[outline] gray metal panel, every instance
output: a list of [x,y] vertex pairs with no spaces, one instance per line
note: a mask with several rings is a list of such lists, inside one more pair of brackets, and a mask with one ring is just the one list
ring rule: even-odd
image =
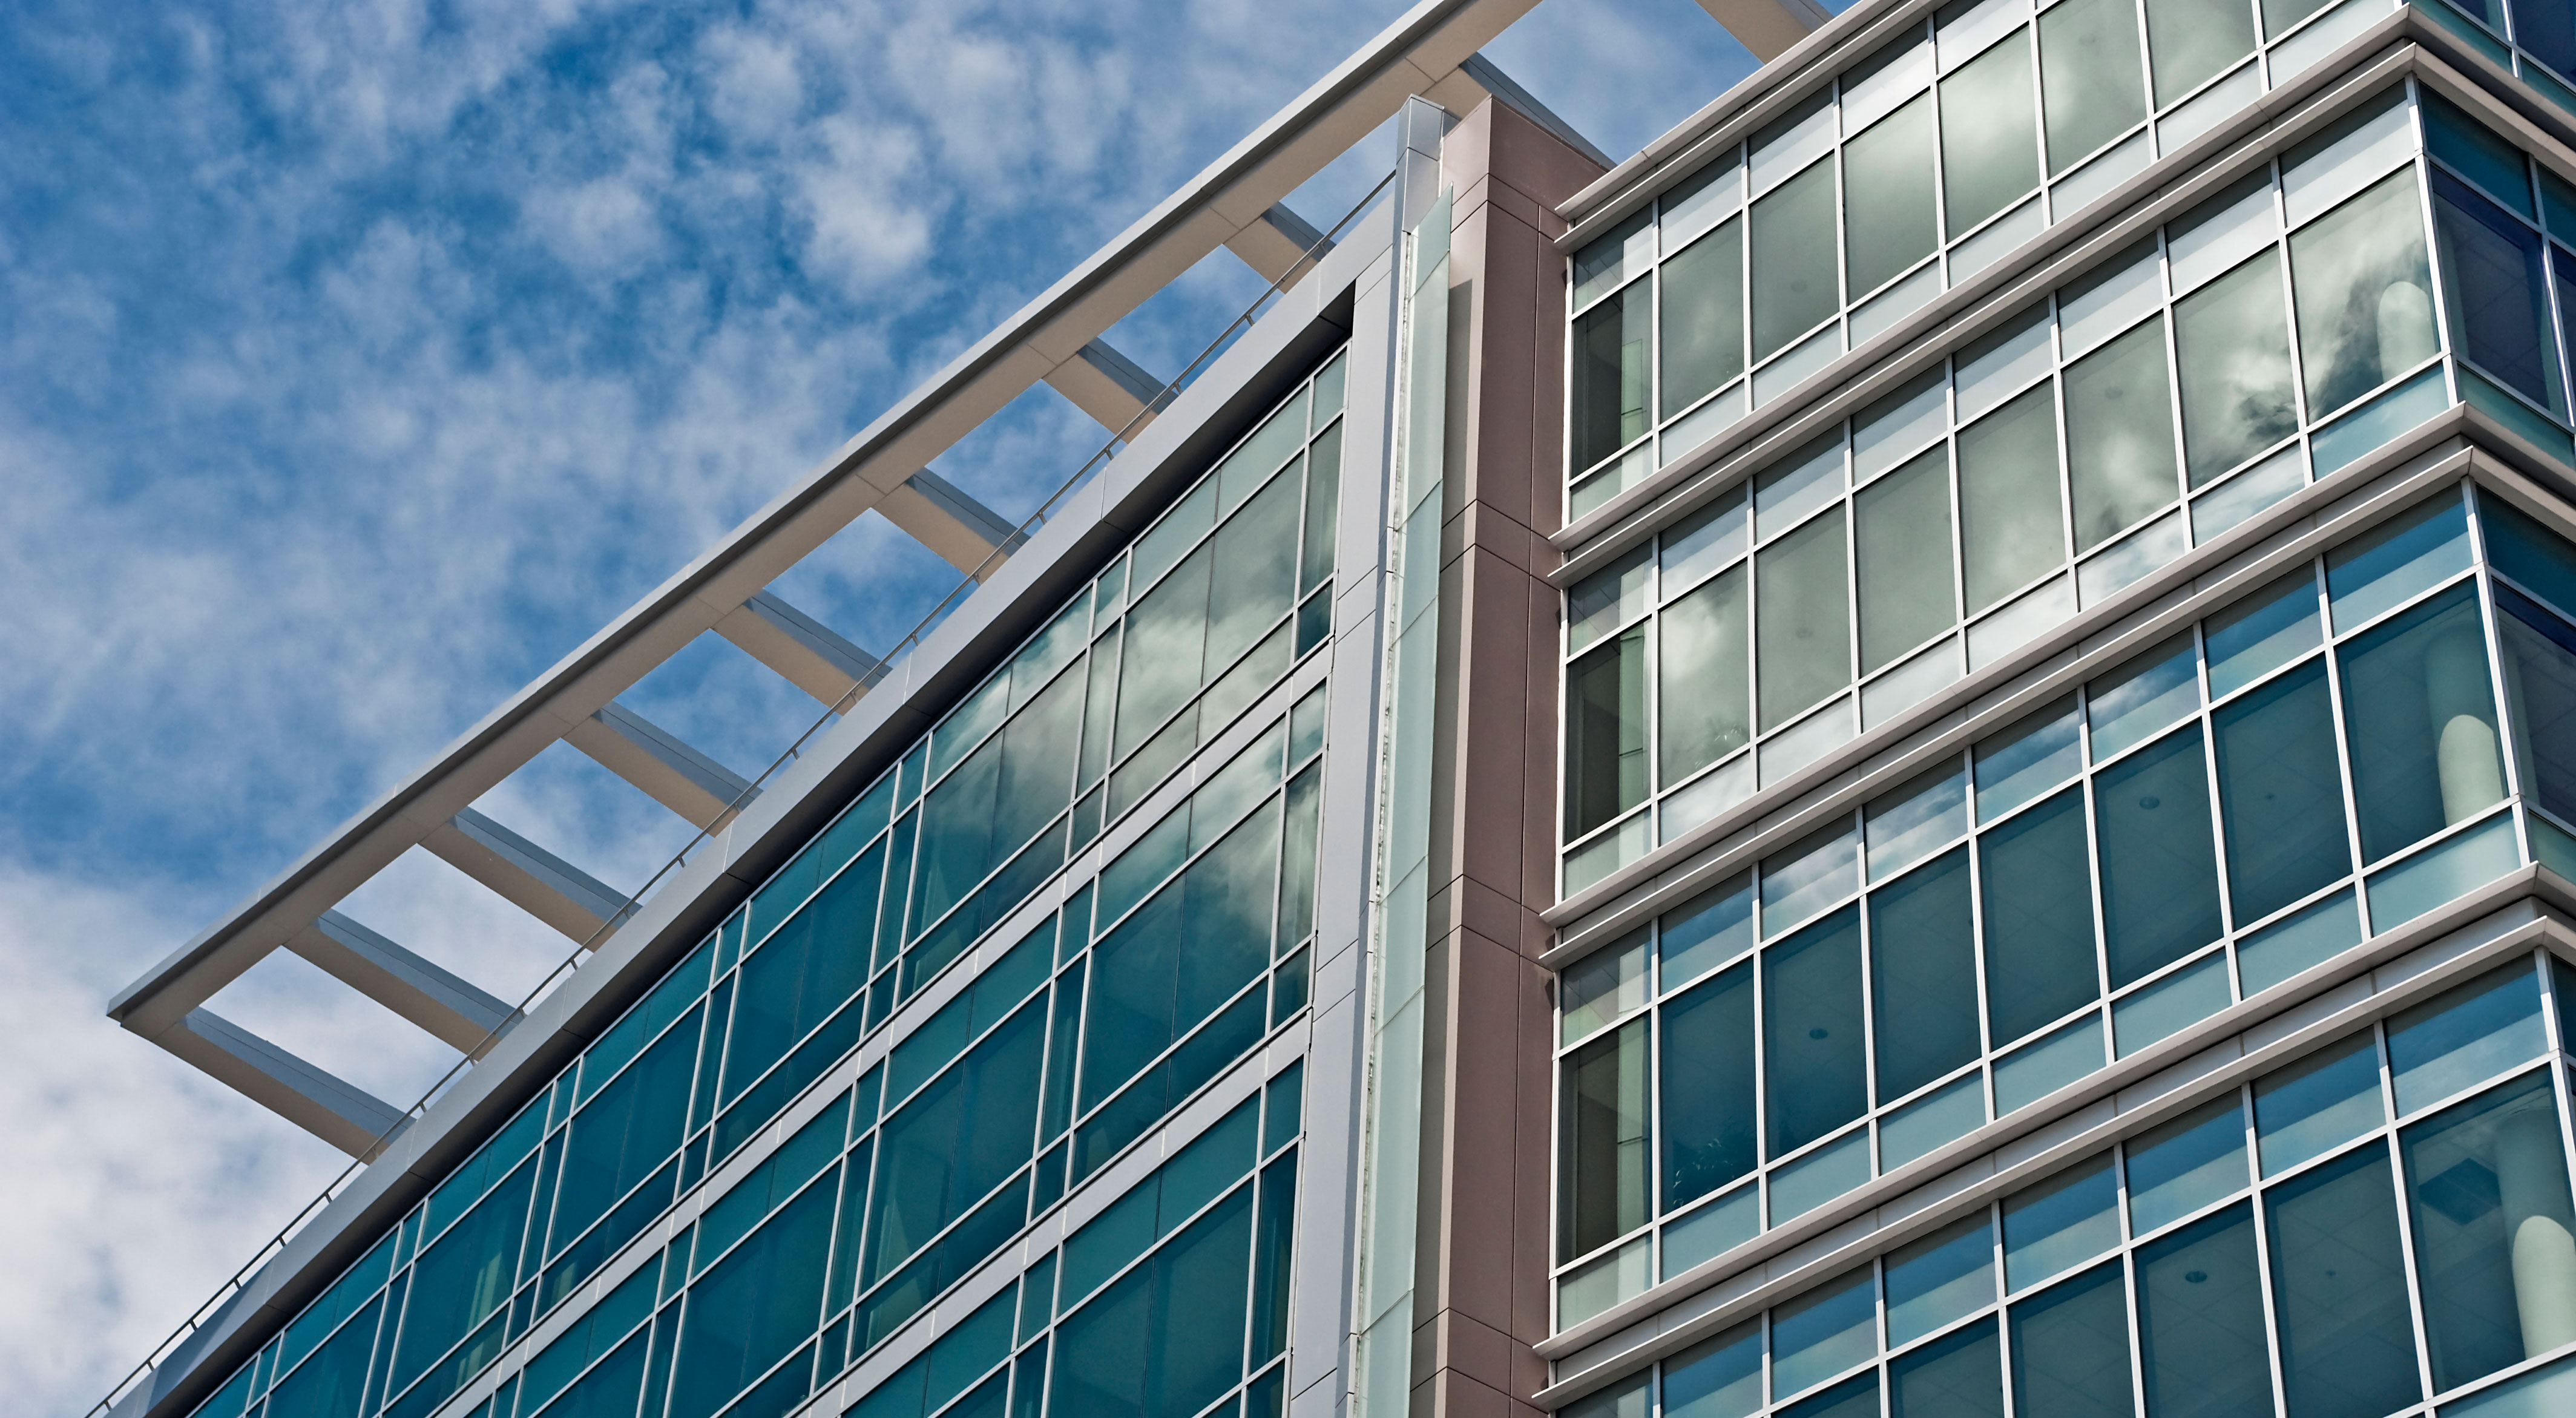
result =
[[289,949],[458,1050],[479,1057],[518,1016],[513,1007],[335,910],[324,912],[312,927],[289,942]]
[[177,1028],[159,1039],[166,1049],[351,1156],[367,1161],[409,1121],[403,1111],[202,1008],[191,1011]]
[[595,950],[604,939],[603,927],[633,912],[626,896],[493,820],[469,808],[423,838],[423,846],[486,887],[573,940]]
[[565,740],[691,823],[711,831],[721,829],[757,792],[750,782],[627,707],[612,700],[564,735]]

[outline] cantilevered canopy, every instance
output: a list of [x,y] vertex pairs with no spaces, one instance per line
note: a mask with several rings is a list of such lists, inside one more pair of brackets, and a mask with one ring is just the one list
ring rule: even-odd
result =
[[[634,907],[630,898],[472,810],[471,804],[558,739],[571,743],[706,832],[720,831],[757,789],[743,777],[617,702],[617,696],[711,628],[820,700],[844,709],[888,673],[887,665],[765,589],[783,573],[871,508],[979,581],[992,575],[1026,532],[928,471],[926,465],[1042,380],[1120,436],[1133,436],[1175,391],[1101,341],[1105,330],[1221,245],[1278,285],[1294,284],[1330,244],[1282,201],[1418,95],[1460,113],[1495,95],[1607,165],[1603,156],[1476,53],[1538,0],[1426,0],[723,539],[112,1001],[110,1016],[354,1155],[369,1158],[407,1115],[204,1009],[218,991],[281,946],[308,956],[349,984],[476,1058],[516,1017],[508,1008],[335,910],[344,899],[414,846],[423,846],[581,945],[596,949]],[[1775,55],[1825,18],[1811,0],[1702,0],[1758,56]]]

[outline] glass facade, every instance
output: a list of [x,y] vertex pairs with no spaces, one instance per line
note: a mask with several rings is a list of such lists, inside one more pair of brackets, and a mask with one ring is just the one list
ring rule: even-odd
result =
[[2546,211],[2560,233],[2576,223],[2576,193],[2438,96],[2392,92],[2200,206],[1808,444],[1705,501],[1569,592],[1565,636],[1564,883],[1571,894],[1798,769],[2449,405],[2453,390],[2554,457],[2569,456],[2565,303],[2576,303],[2576,257],[2533,224]]
[[1803,837],[1565,972],[1560,1047],[1560,1323],[1573,1323],[2244,1000],[2531,860],[2576,861],[2565,792],[2547,762],[2564,756],[2559,684],[2576,682],[2576,548],[2494,494],[2450,486]]
[[1563,1411],[1584,1418],[1918,1415],[2271,1415],[2336,1418],[2425,1413],[2500,1418],[2567,1412],[2576,1404],[2576,1356],[2529,1363],[2576,1341],[2576,1226],[2565,1141],[2570,1062],[2562,1022],[2576,971],[2547,953],[2514,952],[2443,991],[1962,1214],[1690,1346]]
[[1574,256],[1569,375],[1569,517],[1581,517],[1830,362],[2201,134],[2394,11],[2385,0],[2059,0],[2034,16],[2029,0],[1944,5],[1930,22],[1909,29]]
[[[858,1362],[1307,1006],[1326,692],[1319,681],[1195,784],[1032,927],[1017,908],[1277,686],[1328,637],[1346,360],[1335,355],[1099,575],[202,1406],[200,1418],[427,1418],[560,1309],[593,1301],[476,1412],[486,1417],[774,1418]],[[1034,1414],[1051,1385],[1064,1412],[1188,1413],[1236,1389],[1277,1412],[1303,1084],[1295,1064],[1079,1231],[1022,1282],[952,1328],[860,1405],[869,1415]],[[656,1255],[636,1255],[677,1204],[697,1218]],[[745,1150],[764,1156],[710,1198],[700,1184]],[[874,1057],[855,1082],[814,1106],[856,1050]]]

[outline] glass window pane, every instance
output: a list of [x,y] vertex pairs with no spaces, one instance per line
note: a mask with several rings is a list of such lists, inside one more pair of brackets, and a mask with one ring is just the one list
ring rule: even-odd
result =
[[2146,117],[2135,7],[2127,0],[2075,0],[2050,8],[2040,19],[2041,72],[2050,172],[2055,175]]
[[2206,768],[2199,728],[2195,725],[2105,770],[2095,778],[2095,794],[2105,937],[2112,988],[2118,989],[2222,936]]
[[2496,568],[2519,583],[2522,588],[2563,612],[2576,611],[2576,546],[2500,496],[2481,491],[2478,500],[2481,533],[2487,556]]
[[1856,295],[1871,291],[1933,251],[1938,246],[1932,100],[1928,93],[1916,97],[1854,138],[1845,146],[1849,288]]
[[2166,106],[2252,52],[2254,41],[2251,8],[2239,0],[2146,0],[2148,48],[2154,80],[2154,100],[2158,108]]
[[2243,1110],[2237,1096],[2231,1092],[2128,1142],[2125,1152],[2132,1233],[2145,1234],[2241,1190],[2248,1184]]
[[2349,643],[2340,654],[2364,859],[2375,861],[2503,800],[2504,786],[2482,625],[2472,586],[2462,585]]
[[1576,584],[1567,594],[1567,642],[1569,652],[1579,651],[1647,609],[1653,582],[1652,547],[1641,547],[1619,558],[1610,566]]
[[1843,514],[1838,509],[1814,520],[1765,549],[1757,559],[1757,655],[1761,724],[1766,731],[1851,683]]
[[2330,615],[2338,633],[2350,630],[2466,568],[2472,562],[2464,507],[2455,490],[2447,490],[2330,553],[2326,571]]
[[1699,511],[1663,530],[1659,541],[1663,595],[1672,596],[1743,554],[1748,530],[1746,484],[1738,483]]
[[1791,452],[1758,475],[1753,484],[1757,540],[1768,540],[1805,519],[1812,513],[1840,499],[1846,484],[1842,433],[1838,427]]
[[1960,510],[1967,608],[1973,615],[2066,560],[2054,406],[2051,387],[2043,383],[1959,434]]
[[1573,1044],[1647,1002],[1649,997],[1647,959],[1647,932],[1642,928],[1627,937],[1601,949],[1566,968],[1560,975],[1561,1044]]
[[1890,1365],[1890,1418],[2003,1418],[1998,1323],[1991,1318],[1898,1359]]
[[2357,1418],[2388,1413],[2422,1398],[2387,1155],[2373,1146],[2274,1189],[2266,1199],[2275,1311],[2290,1418]]
[[1747,575],[1739,565],[1666,607],[1660,618],[1659,701],[1662,721],[1660,751],[1662,781],[1670,785],[1741,747],[1750,740]]
[[2097,763],[2151,737],[2200,705],[2196,651],[2187,633],[2154,647],[2112,673],[2088,683],[2085,696],[2092,757]]
[[2433,173],[2434,221],[2442,255],[2443,290],[2454,346],[2484,372],[2553,411],[2563,410],[2539,234],[2445,172]]
[[2298,418],[2278,257],[2269,250],[2176,304],[2175,315],[2186,464],[2194,489],[2297,431]]
[[1872,1357],[1876,1352],[1876,1288],[1871,1267],[1866,1264],[1771,1312],[1774,1397],[1788,1397]]
[[2451,1388],[2576,1339],[2576,1209],[2571,1209],[2564,1149],[2547,1073],[2537,1073],[2459,1104],[2405,1131],[2401,1139],[2417,1263],[2437,1389]]
[[1648,1217],[1647,1018],[1638,1018],[1569,1057],[1563,1066],[1560,1183],[1560,1260],[1583,1254],[1642,1224]]
[[1872,672],[1956,623],[1947,449],[1938,445],[1863,489],[1855,500],[1855,550],[1860,618],[1861,673]]
[[2537,982],[2528,960],[2518,960],[2392,1017],[2388,1023],[2389,1052],[2398,1108],[2402,1115],[2452,1095],[2541,1054],[2547,1047]]
[[2519,45],[2562,74],[2576,73],[2576,9],[2534,0],[2507,0],[2513,19],[2514,35]]
[[2203,624],[2213,697],[2222,698],[2323,643],[2312,572],[2302,567]]
[[1822,1137],[1861,1114],[1867,1107],[1858,910],[1849,907],[1764,952],[1763,964],[1766,1101],[1770,1156],[1777,1157]]
[[1662,1013],[1661,1106],[1664,1121],[1662,1209],[1671,1211],[1751,1171],[1756,1163],[1754,972],[1748,962],[1667,1003]]
[[2576,628],[2505,587],[2498,587],[2499,639],[2505,663],[2505,682],[2515,732],[2513,744],[2523,792],[2531,801],[2563,818],[2576,819]]
[[2271,1176],[2335,1148],[2383,1123],[2385,1116],[2380,1090],[2378,1050],[2371,1032],[2367,1029],[2258,1081],[2253,1089],[2258,1151],[2263,1174]]
[[2029,45],[2018,34],[1998,44],[1940,81],[1944,192],[1948,233],[1954,239],[2037,187],[2039,176]]
[[2015,1305],[2011,1310],[2013,1387],[2016,1413],[2038,1418],[2129,1418],[2133,1411],[2125,1287],[2120,1266],[2116,1261],[2069,1280],[2051,1290]]
[[1753,940],[1751,876],[1745,872],[1664,914],[1659,920],[1659,988],[1668,993],[1752,947]]
[[1754,202],[1750,214],[1753,356],[1758,362],[1837,311],[1841,304],[1838,276],[1834,164],[1828,157]]
[[1611,820],[1647,797],[1645,687],[1645,628],[1640,624],[1578,659],[1567,671],[1566,738],[1566,832],[1569,840]]
[[1884,1264],[1890,1346],[1903,1346],[1993,1302],[1995,1290],[1992,1229],[1986,1213],[1981,1210],[1890,1253]]
[[[1560,1411],[1564,1418],[1648,1418],[1652,1411],[1652,1371],[1642,1371],[1572,1403]],[[1221,1414],[1231,1415],[1232,1409],[1220,1409]]]
[[1573,256],[1574,303],[1578,308],[1640,270],[1644,261],[1652,258],[1655,236],[1651,227],[1653,212],[1642,211],[1620,222],[1614,229],[1585,246]]
[[1832,1388],[1779,1411],[1779,1418],[1878,1418],[1881,1399],[1876,1372],[1868,1372],[1857,1375]]
[[1714,233],[1668,259],[1661,268],[1662,333],[1661,412],[1667,418],[1739,375],[1743,368],[1743,279],[1741,222],[1729,221]]
[[1762,1336],[1758,1320],[1747,1322],[1682,1351],[1665,1361],[1663,1377],[1663,1418],[1746,1418],[1762,1406]]
[[1053,1403],[1061,1412],[1181,1414],[1198,1411],[1240,1380],[1252,1220],[1251,1189],[1242,1187],[1059,1326]]
[[1591,467],[1648,429],[1648,338],[1651,319],[1651,282],[1640,281],[1578,317],[1573,328],[1569,436],[1571,466],[1576,472]]
[[1819,910],[1852,892],[1857,886],[1857,839],[1844,818],[1815,832],[1762,861],[1763,934],[1772,936],[1799,924]]
[[2066,374],[2067,426],[2076,548],[2080,554],[2178,500],[2168,374],[2162,322],[2150,320],[2070,367]]
[[2010,728],[1975,747],[1978,819],[1988,822],[2073,776],[2080,768],[2079,728],[2075,702],[2071,697],[2039,709]]
[[2252,1207],[2244,1202],[2141,1249],[2137,1263],[2140,1342],[2148,1418],[2211,1418],[2232,1414],[2269,1414],[2273,1407]]
[[1966,851],[1961,849],[1870,896],[1870,936],[1879,1098],[1882,1102],[1901,1097],[1974,1059],[1981,1051],[1975,969],[1971,894]]
[[2089,1260],[2119,1245],[2118,1188],[2111,1155],[2106,1152],[2006,1199],[2003,1206],[2004,1261],[2008,1288],[2017,1292]]
[[2426,151],[2484,190],[2484,194],[2530,219],[2537,219],[2524,157],[2513,145],[2492,132],[2434,92],[2426,91],[2422,97]]
[[2232,906],[2239,924],[2256,921],[2346,875],[2352,867],[2325,665],[2320,659],[2228,706],[2213,717]]
[[2014,1041],[2099,996],[2083,799],[2079,790],[2071,790],[1981,837],[1983,911],[1991,1035],[1997,1046]]
[[2292,277],[2309,415],[2312,419],[2332,412],[2437,352],[2440,346],[2430,298],[2430,274],[2412,169],[2394,174],[2291,236]]
[[1963,835],[1967,828],[1965,772],[1954,762],[1917,778],[1865,807],[1864,824],[1868,870],[1873,880],[1886,878]]

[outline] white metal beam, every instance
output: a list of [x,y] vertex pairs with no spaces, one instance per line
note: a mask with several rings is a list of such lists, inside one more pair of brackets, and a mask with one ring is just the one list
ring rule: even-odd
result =
[[480,1057],[518,1015],[513,1007],[337,911],[325,911],[312,926],[288,943],[291,950],[459,1051]]
[[1177,393],[1101,339],[1095,339],[1045,377],[1048,383],[1106,429],[1131,441]]
[[1813,0],[1699,0],[1701,7],[1765,64],[1780,55],[1832,18],[1832,14]]
[[1263,277],[1284,289],[1293,285],[1330,249],[1331,243],[1320,232],[1282,204],[1274,204],[1224,242],[1227,248]]
[[979,580],[987,579],[1001,566],[1003,557],[1023,540],[1018,528],[968,494],[924,468],[881,496],[877,509],[893,523],[961,571],[976,574]]
[[718,633],[823,704],[845,712],[854,690],[872,686],[885,677],[888,666],[767,590],[756,594],[715,625]]
[[614,700],[563,735],[566,741],[691,823],[711,832],[720,830],[757,792],[746,779]]
[[572,940],[596,950],[609,936],[602,928],[632,912],[625,895],[470,807],[424,837],[421,845],[489,889]]
[[356,1159],[369,1161],[408,1120],[405,1112],[204,1009],[194,1009],[156,1039],[164,1048]]

